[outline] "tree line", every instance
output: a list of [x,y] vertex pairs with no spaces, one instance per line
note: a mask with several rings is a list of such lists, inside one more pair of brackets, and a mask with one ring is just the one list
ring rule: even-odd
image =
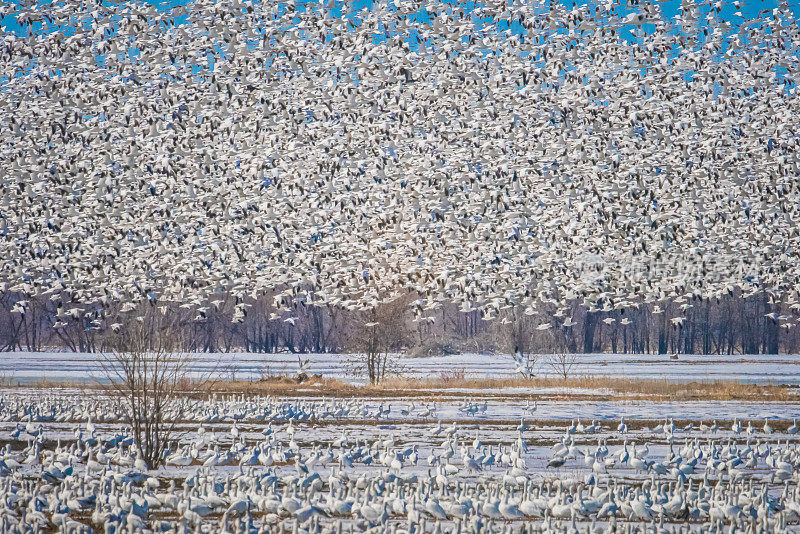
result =
[[23,296],[7,291],[0,295],[0,351],[23,351],[62,350],[80,352],[103,352],[111,349],[130,327],[160,315],[158,330],[174,337],[177,349],[186,352],[287,352],[306,353],[339,352],[407,352],[417,356],[465,352],[599,353],[680,354],[761,354],[794,353],[800,350],[800,336],[790,320],[797,307],[774,301],[767,292],[745,295],[737,292],[712,300],[675,300],[606,311],[574,303],[567,314],[542,307],[533,313],[514,307],[503,308],[497,316],[488,318],[478,309],[466,309],[446,303],[423,320],[415,320],[410,307],[416,296],[409,293],[371,310],[350,310],[334,306],[305,306],[301,301],[293,304],[289,312],[277,313],[272,294],[253,299],[243,320],[233,322],[235,298],[219,294],[203,305],[144,303],[137,306],[99,303],[94,306],[67,303],[64,298],[38,297],[24,301],[24,313],[19,303]]

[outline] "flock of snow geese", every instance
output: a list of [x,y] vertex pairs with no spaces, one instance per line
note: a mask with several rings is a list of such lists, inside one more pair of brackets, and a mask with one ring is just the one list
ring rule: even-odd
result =
[[673,299],[714,298],[732,292],[771,291],[797,306],[800,195],[798,191],[798,24],[787,1],[747,19],[739,2],[681,0],[674,15],[649,0],[604,1],[573,5],[535,0],[492,1],[482,4],[410,0],[363,2],[190,1],[161,3],[56,0],[3,2],[0,58],[0,282],[2,289],[23,296],[14,311],[24,314],[29,296],[53,299],[63,320],[118,303],[125,312],[142,303],[203,309],[222,293],[236,297],[235,320],[242,320],[255,296],[276,288],[278,310],[296,302],[368,309],[407,290],[420,295],[413,305],[421,321],[446,300],[492,317],[508,307],[563,309],[576,300],[596,309],[613,309]]
[[[279,311],[296,302],[365,310],[412,290],[417,320],[430,320],[441,303],[455,301],[490,318],[511,307],[553,310],[556,319],[576,300],[596,311],[701,298],[768,291],[792,311],[800,310],[800,186],[798,160],[800,30],[788,2],[745,19],[739,2],[681,0],[676,16],[665,16],[661,4],[640,0],[590,2],[579,6],[534,0],[474,3],[403,0],[364,2],[190,1],[183,5],[63,0],[25,1],[0,4],[0,292],[20,296],[12,311],[25,314],[30,298],[53,299],[61,322],[91,314],[102,327],[106,309],[134,310],[143,301],[165,312],[171,305],[206,310],[224,294],[236,297],[234,320],[242,320],[254,298],[273,289]],[[179,399],[169,408],[184,419],[160,469],[148,470],[124,425],[125,409],[108,399],[75,395],[0,395],[0,532],[313,532],[697,532],[788,532],[800,522],[800,458],[796,423],[737,421],[634,428],[630,421],[535,425],[492,420],[488,401],[465,401],[456,421],[442,422],[434,403],[244,398]],[[773,312],[774,318],[788,325],[793,317]]]
[[[0,450],[0,532],[134,533],[155,532],[400,532],[673,533],[683,532],[776,533],[792,530],[800,520],[798,425],[775,420],[759,429],[741,422],[679,426],[669,419],[650,429],[623,421],[562,424],[551,422],[508,424],[489,417],[476,426],[469,418],[437,423],[436,407],[404,400],[332,399],[325,400],[229,397],[208,399],[193,405],[165,455],[165,467],[151,471],[137,454],[113,399],[82,394],[0,393],[0,436],[6,444]],[[495,402],[467,402],[491,416]],[[521,413],[529,415],[535,407],[526,406]]]

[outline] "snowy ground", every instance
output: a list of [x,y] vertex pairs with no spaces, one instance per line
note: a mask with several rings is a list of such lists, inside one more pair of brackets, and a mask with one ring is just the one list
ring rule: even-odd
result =
[[[644,502],[644,512],[668,524],[687,524],[693,533],[705,529],[725,505],[727,495],[739,493],[736,516],[725,517],[722,522],[748,525],[750,515],[764,522],[765,532],[788,520],[793,532],[798,521],[798,437],[793,419],[800,416],[800,403],[719,402],[539,401],[536,408],[524,401],[473,396],[437,402],[398,398],[368,399],[258,398],[220,397],[203,402],[180,427],[169,465],[144,474],[124,447],[108,443],[124,443],[125,427],[106,397],[74,386],[70,389],[0,388],[0,442],[10,445],[4,456],[0,453],[0,476],[12,481],[5,491],[47,478],[47,487],[70,488],[70,492],[48,491],[44,518],[55,523],[54,509],[66,510],[73,520],[86,523],[93,510],[111,521],[140,521],[124,514],[137,514],[151,527],[164,520],[172,526],[186,506],[214,508],[201,522],[201,532],[216,532],[234,514],[221,514],[244,498],[255,527],[283,523],[289,530],[311,505],[323,525],[344,524],[358,532],[381,523],[364,519],[364,502],[387,512],[381,531],[388,525],[405,525],[414,493],[429,532],[437,522],[431,511],[434,501],[443,508],[445,532],[450,530],[462,504],[469,509],[467,516],[486,522],[488,532],[505,532],[510,524],[515,533],[526,524],[544,526],[549,517],[563,517],[566,533],[573,515],[582,523],[610,520],[597,510],[608,503],[620,505],[614,520],[647,526],[624,505]],[[482,505],[496,493],[523,507],[523,501],[534,500],[523,520],[495,516]],[[151,503],[144,509],[116,510],[117,497],[124,500],[127,482]],[[123,484],[111,486],[111,494],[97,494],[95,483],[81,484],[90,461],[96,466],[87,479],[118,478]],[[337,496],[354,501],[348,513],[322,513],[335,507]],[[287,505],[270,513],[274,501],[287,503],[287,492],[302,506],[295,510]],[[204,481],[190,502],[182,487]],[[298,531],[313,530],[307,520],[300,519]],[[74,472],[61,479],[54,466]],[[8,502],[27,503],[24,492]],[[617,427],[623,416],[629,428],[623,432]],[[171,480],[178,485],[171,498],[168,487]],[[605,491],[616,487],[616,501]],[[60,502],[73,492],[76,500]],[[739,483],[752,484],[746,492]],[[101,449],[105,459],[97,466]],[[59,445],[61,454],[49,453]]]
[[[572,376],[600,376],[687,381],[733,380],[756,383],[800,384],[800,355],[771,355],[719,356],[681,355],[677,361],[671,360],[669,356],[602,354],[598,355],[577,355]],[[12,352],[0,354],[0,377],[23,383],[39,379],[80,381],[91,380],[102,376],[101,364],[104,358],[96,354],[51,352]],[[195,374],[212,373],[239,379],[259,379],[264,373],[295,375],[298,367],[298,355],[286,354],[225,353],[221,354],[192,354],[192,370]],[[513,359],[507,355],[464,354],[440,357],[412,358],[399,358],[403,375],[415,377],[438,377],[442,372],[463,371],[469,378],[501,378],[513,376]],[[312,354],[300,356],[309,360],[308,372],[356,383],[362,380],[348,373],[346,362],[353,360],[356,356],[337,354]],[[555,376],[546,356],[541,356],[536,375],[542,377]]]
[[[360,421],[370,419],[380,422],[399,423],[423,419],[448,421],[459,420],[478,423],[497,421],[557,421],[566,422],[580,420],[588,424],[592,421],[603,422],[626,420],[657,421],[667,420],[704,422],[741,420],[750,421],[760,429],[765,421],[800,419],[800,401],[788,402],[694,400],[672,401],[633,400],[576,400],[560,395],[538,397],[535,407],[531,400],[518,398],[500,398],[482,395],[480,390],[465,390],[463,396],[447,397],[440,400],[425,400],[403,397],[358,398],[350,401],[367,411],[351,414],[348,418]],[[97,398],[97,390],[74,387],[62,389],[19,388],[0,389],[0,398],[26,403],[33,399],[48,403],[79,398]],[[313,406],[322,411],[327,411],[347,399],[302,397],[292,397],[291,402],[298,405]],[[219,421],[242,420],[234,408],[218,412]],[[390,411],[379,419],[374,416],[381,407]],[[232,406],[228,399],[219,397],[219,406]],[[432,410],[429,415],[421,415],[428,409]],[[80,419],[86,415],[74,417]]]

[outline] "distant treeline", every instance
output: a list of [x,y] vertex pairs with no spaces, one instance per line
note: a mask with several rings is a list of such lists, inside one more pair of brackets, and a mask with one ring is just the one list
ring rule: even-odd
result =
[[509,308],[487,321],[479,310],[464,311],[451,303],[429,313],[429,320],[415,321],[409,305],[416,296],[408,295],[369,311],[351,311],[336,307],[309,307],[297,303],[289,312],[277,313],[270,294],[253,301],[243,322],[232,322],[234,298],[221,295],[202,305],[141,304],[134,306],[106,305],[103,315],[98,307],[75,306],[53,296],[26,300],[22,314],[18,295],[10,292],[0,294],[0,350],[63,350],[89,352],[113,350],[132,321],[151,321],[157,316],[157,328],[173,337],[180,350],[188,352],[344,352],[373,350],[403,351],[419,355],[490,351],[510,352],[517,348],[523,352],[625,353],[774,354],[800,351],[800,335],[794,327],[793,311],[786,304],[774,303],[768,294],[743,295],[736,293],[712,300],[681,300],[608,311],[589,311],[585,305],[573,304],[570,314],[554,318],[552,310],[542,309],[531,315],[518,308]]

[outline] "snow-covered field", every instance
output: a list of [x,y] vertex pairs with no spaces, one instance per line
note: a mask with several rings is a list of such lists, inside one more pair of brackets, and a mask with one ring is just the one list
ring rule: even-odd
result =
[[[605,388],[509,387],[481,390],[452,387],[436,390],[441,395],[420,397],[410,390],[392,397],[318,398],[319,382],[300,383],[291,398],[222,396],[198,400],[179,422],[159,469],[148,469],[134,452],[132,435],[122,405],[89,383],[102,378],[102,355],[19,352],[0,355],[0,376],[11,381],[71,381],[67,386],[0,388],[0,475],[0,533],[19,527],[67,532],[415,532],[577,532],[595,527],[628,532],[708,532],[757,532],[800,531],[800,439],[796,421],[800,416],[800,401],[645,400],[620,396]],[[655,356],[577,355],[573,375],[682,380],[730,379],[762,383],[800,383],[800,356],[683,356],[677,361]],[[193,374],[242,379],[297,373],[298,356],[283,354],[192,354]],[[475,378],[502,378],[514,375],[510,356],[471,355],[401,359],[404,376],[435,377],[456,371]],[[346,372],[351,355],[306,355],[309,373],[359,382]],[[548,375],[547,357],[541,357],[537,376]]]
[[[800,355],[748,355],[725,356],[681,355],[677,361],[666,355],[643,355],[598,354],[594,355],[577,355],[572,376],[599,376],[687,381],[731,380],[759,383],[800,384]],[[83,381],[102,377],[102,355],[86,353],[39,352],[0,352],[0,377],[25,382],[39,379]],[[298,356],[290,354],[222,353],[218,354],[192,354],[191,371],[197,375],[209,373],[240,379],[259,379],[264,373],[294,375],[298,368]],[[507,355],[464,354],[451,356],[416,358],[399,358],[403,376],[437,378],[443,372],[463,371],[467,377],[494,378],[512,377],[514,373],[514,360]],[[308,354],[299,357],[309,360],[308,372],[356,383],[361,382],[364,378],[349,374],[347,362],[353,360],[356,356],[339,354]],[[540,357],[537,367],[537,376],[544,377],[556,375],[546,355]]]
[[800,497],[797,493],[800,452],[795,418],[800,414],[800,404],[721,402],[541,401],[535,406],[524,401],[475,397],[438,402],[409,399],[216,398],[200,402],[180,425],[163,468],[148,471],[130,450],[131,437],[120,417],[120,408],[96,392],[76,388],[57,390],[14,388],[0,391],[0,442],[8,445],[0,455],[0,487],[6,498],[0,509],[0,531],[7,532],[16,521],[79,532],[82,525],[149,528],[156,532],[183,528],[203,532],[356,531],[390,532],[411,526],[417,533],[481,523],[487,532],[572,532],[573,526],[620,524],[653,532],[653,522],[707,532],[714,525],[775,532],[783,525],[795,530],[800,516]]

